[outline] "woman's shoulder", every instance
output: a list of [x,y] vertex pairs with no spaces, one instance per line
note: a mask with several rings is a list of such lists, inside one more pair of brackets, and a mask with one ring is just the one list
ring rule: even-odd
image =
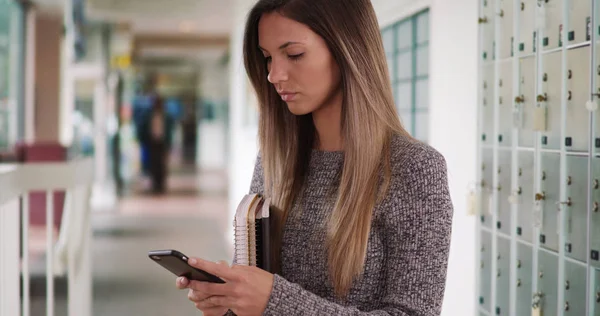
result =
[[440,172],[446,173],[446,161],[443,155],[437,150],[431,146],[410,136],[406,135],[397,134],[392,137],[390,144],[390,163],[392,172],[392,176],[404,178],[408,176],[413,177],[418,175],[419,173]]

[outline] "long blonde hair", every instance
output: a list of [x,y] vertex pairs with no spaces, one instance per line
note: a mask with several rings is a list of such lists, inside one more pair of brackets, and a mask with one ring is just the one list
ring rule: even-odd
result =
[[[264,193],[272,198],[273,206],[281,210],[283,215],[275,242],[276,266],[280,263],[282,228],[295,201],[304,184],[312,149],[315,143],[316,132],[311,115],[295,116],[287,108],[273,86],[267,80],[268,71],[266,61],[259,49],[258,24],[264,13],[277,12],[289,18],[304,24],[324,39],[340,70],[343,94],[342,117],[342,134],[344,146],[344,163],[334,209],[329,219],[327,242],[329,270],[336,296],[345,296],[349,291],[353,282],[363,271],[372,219],[373,210],[378,200],[387,189],[390,179],[390,143],[393,134],[407,134],[400,122],[394,103],[384,49],[376,16],[370,0],[260,0],[250,11],[246,25],[244,43],[244,63],[251,82],[256,91],[259,105],[259,142],[264,175]],[[382,183],[380,175],[385,174]]]

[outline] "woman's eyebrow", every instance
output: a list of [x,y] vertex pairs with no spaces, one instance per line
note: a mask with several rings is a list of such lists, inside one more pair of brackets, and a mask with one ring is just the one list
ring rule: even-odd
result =
[[[279,47],[280,51],[282,49],[284,49],[289,46],[295,44],[301,44],[298,42],[290,42],[292,41],[284,43],[280,46]],[[259,45],[259,49],[261,49],[261,50],[266,52],[267,50],[263,48]]]

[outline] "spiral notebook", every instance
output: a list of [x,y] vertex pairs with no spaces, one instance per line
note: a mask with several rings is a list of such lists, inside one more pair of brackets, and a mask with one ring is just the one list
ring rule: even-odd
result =
[[238,206],[234,220],[235,248],[235,258],[236,264],[241,265],[255,266],[267,271],[271,272],[271,246],[270,241],[271,235],[270,230],[272,217],[270,217],[270,199],[257,194],[247,194],[241,201]]

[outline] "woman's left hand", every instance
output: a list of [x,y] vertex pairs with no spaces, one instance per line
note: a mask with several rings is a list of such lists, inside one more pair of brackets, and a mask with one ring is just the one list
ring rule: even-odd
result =
[[265,310],[271,294],[274,279],[273,274],[256,267],[235,265],[231,267],[224,264],[219,264],[196,258],[189,258],[188,263],[192,266],[212,274],[224,280],[226,283],[222,284],[196,281],[191,281],[187,288],[210,296],[202,301],[196,303],[196,307],[202,310],[217,307],[225,307],[229,309],[239,316],[247,316],[262,315]]

